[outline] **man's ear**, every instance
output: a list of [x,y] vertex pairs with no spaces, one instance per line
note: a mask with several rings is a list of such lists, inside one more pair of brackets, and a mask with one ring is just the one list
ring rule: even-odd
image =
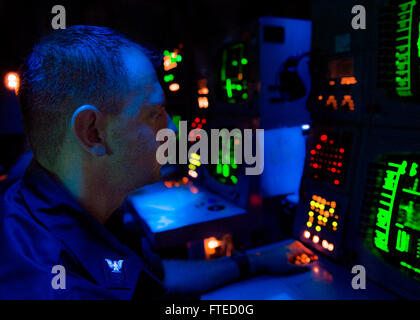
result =
[[71,129],[82,147],[88,152],[96,156],[102,156],[106,154],[106,139],[104,117],[101,111],[94,106],[90,105],[83,105],[74,112],[71,121]]

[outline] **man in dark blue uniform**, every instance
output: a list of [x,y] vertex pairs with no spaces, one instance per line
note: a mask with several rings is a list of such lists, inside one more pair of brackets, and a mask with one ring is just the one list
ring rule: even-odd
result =
[[155,252],[152,238],[146,225],[125,201],[125,197],[136,189],[160,179],[160,167],[156,160],[156,151],[159,145],[155,138],[158,131],[167,126],[167,116],[164,106],[164,95],[147,52],[144,48],[107,28],[84,26],[75,26],[53,33],[42,40],[35,48],[23,66],[21,85],[18,92],[25,129],[34,153],[34,158],[22,178],[6,191],[0,223],[0,299],[157,299],[173,295],[195,295],[236,280],[259,273],[278,273],[294,271],[302,267],[288,263],[288,256],[302,253],[304,249],[281,246],[276,249],[256,254],[248,254],[236,259],[227,258],[211,261],[162,261]]

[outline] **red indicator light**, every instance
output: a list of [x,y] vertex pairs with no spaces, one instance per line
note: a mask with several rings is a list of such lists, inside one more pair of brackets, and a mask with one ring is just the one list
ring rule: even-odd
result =
[[316,151],[315,150],[311,150],[311,152],[309,152],[313,155],[316,155]]
[[195,118],[194,122],[195,121],[197,123],[201,122],[200,121],[200,119],[199,118]]
[[336,165],[338,165],[338,167],[342,167],[342,163],[340,162]]
[[344,153],[345,149],[344,151],[344,148],[340,148],[339,151],[340,153]]
[[335,185],[339,185],[340,183],[340,181],[339,180],[335,180],[334,183]]
[[202,124],[206,124],[206,119],[202,119]]
[[196,123],[194,121],[191,126],[194,128],[196,127]]
[[202,125],[200,123],[197,127],[198,129],[202,129]]
[[318,168],[318,164],[316,163],[314,164],[313,165],[314,168]]
[[335,173],[337,171],[335,170],[337,169],[333,168],[332,167],[331,172]]
[[321,141],[326,141],[327,139],[327,135],[322,135],[321,137]]
[[330,144],[334,144],[334,141],[332,140],[331,139]]
[[317,144],[319,145],[316,145],[316,149],[319,149],[317,150],[321,149],[321,145]]

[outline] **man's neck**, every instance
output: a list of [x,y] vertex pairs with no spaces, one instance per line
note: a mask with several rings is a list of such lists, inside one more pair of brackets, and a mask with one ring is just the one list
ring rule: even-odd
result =
[[127,194],[120,192],[118,187],[112,185],[111,179],[109,179],[103,171],[93,168],[83,167],[82,168],[78,169],[74,167],[63,170],[55,170],[55,175],[77,202],[101,224],[105,224],[115,210],[121,206]]

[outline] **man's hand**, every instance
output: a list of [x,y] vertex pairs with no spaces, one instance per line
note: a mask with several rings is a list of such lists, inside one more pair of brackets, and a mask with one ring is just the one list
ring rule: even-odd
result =
[[255,253],[247,253],[250,260],[251,272],[256,275],[261,274],[285,274],[301,272],[310,270],[308,264],[313,261],[318,259],[318,257],[298,241],[295,241],[287,243],[283,243],[280,245],[266,249],[262,249]]

